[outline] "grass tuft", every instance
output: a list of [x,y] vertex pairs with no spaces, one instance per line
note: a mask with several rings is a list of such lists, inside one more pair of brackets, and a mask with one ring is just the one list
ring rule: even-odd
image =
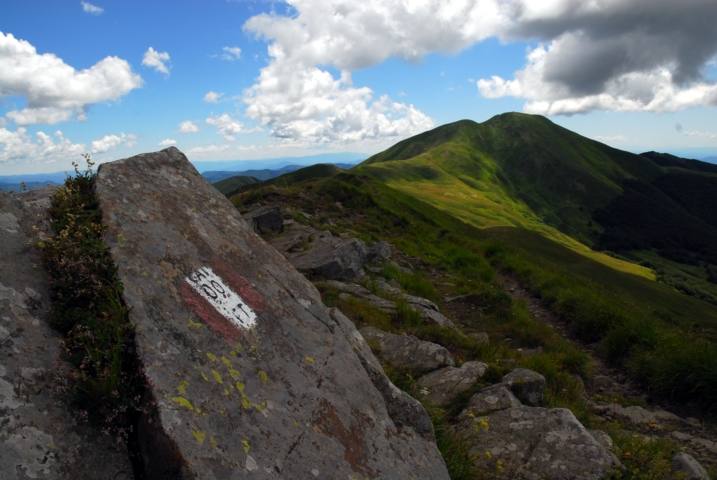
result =
[[[129,310],[122,300],[122,286],[108,249],[102,239],[104,229],[98,204],[94,191],[95,176],[90,169],[80,172],[76,165],[76,175],[68,178],[51,199],[50,215],[54,236],[42,244],[44,263],[49,274],[52,300],[51,323],[64,337],[66,356],[76,368],[71,386],[76,402],[90,417],[116,433],[126,435],[130,416],[138,409],[141,395],[141,385],[134,353],[134,332],[128,317]],[[88,167],[93,166],[88,157]]]

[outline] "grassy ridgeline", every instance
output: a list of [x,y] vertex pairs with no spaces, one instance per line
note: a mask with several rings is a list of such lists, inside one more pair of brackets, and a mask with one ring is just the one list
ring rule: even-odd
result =
[[[373,176],[365,175],[359,171],[282,186],[257,186],[249,192],[233,197],[234,204],[253,203],[265,195],[286,197],[284,203],[312,213],[317,227],[348,231],[367,240],[387,240],[407,254],[424,260],[435,267],[459,276],[461,288],[467,293],[473,290],[482,291],[488,303],[492,297],[492,284],[496,269],[515,275],[569,324],[575,334],[588,343],[599,342],[599,353],[613,364],[622,366],[653,395],[669,400],[695,403],[708,412],[714,413],[717,405],[717,312],[713,305],[683,294],[664,284],[612,268],[604,263],[583,255],[558,242],[526,229],[508,227],[479,229],[411,194],[392,188]],[[324,206],[331,206],[340,201],[344,209],[333,212]],[[320,224],[328,217],[332,222]]]

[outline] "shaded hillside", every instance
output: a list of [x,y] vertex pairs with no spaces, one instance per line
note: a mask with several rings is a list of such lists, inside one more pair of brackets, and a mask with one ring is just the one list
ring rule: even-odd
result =
[[[638,263],[649,265],[665,283],[717,303],[717,289],[709,280],[714,277],[714,265],[717,261],[717,165],[653,152],[637,155],[615,149],[567,130],[540,116],[507,113],[481,123],[465,120],[442,126],[406,140],[370,158],[357,169],[409,195],[414,196],[466,222],[479,227],[515,226],[536,232],[611,267],[645,276],[650,276]],[[669,262],[692,265],[699,268],[677,271]],[[633,261],[629,264],[614,258],[614,254]],[[600,251],[613,252],[612,256],[603,255]]]
[[213,183],[213,186],[225,195],[230,195],[239,191],[243,187],[260,182],[257,178],[243,175],[236,175]]

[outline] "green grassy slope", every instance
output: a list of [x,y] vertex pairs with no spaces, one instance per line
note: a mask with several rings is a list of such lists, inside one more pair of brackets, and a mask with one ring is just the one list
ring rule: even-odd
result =
[[681,293],[668,285],[619,270],[568,248],[564,244],[538,232],[515,226],[480,228],[416,195],[392,187],[372,174],[368,175],[359,169],[309,181],[279,186],[258,186],[231,199],[239,206],[264,201],[263,196],[286,207],[309,213],[317,228],[351,233],[367,240],[387,240],[406,254],[420,258],[440,270],[459,273],[462,279],[457,285],[462,289],[481,288],[487,306],[492,303],[493,268],[509,272],[544,300],[549,307],[567,321],[574,333],[585,342],[593,343],[606,360],[621,366],[656,396],[700,404],[710,412],[717,408],[717,312],[713,305]]
[[[653,152],[637,155],[615,149],[577,134],[554,124],[544,117],[508,112],[481,123],[465,120],[446,125],[405,140],[370,158],[356,169],[381,181],[390,187],[420,199],[472,225],[482,228],[510,226],[532,231],[558,242],[574,251],[613,268],[654,279],[655,273],[637,263],[649,264],[666,282],[704,298],[717,299],[717,283],[713,282],[717,257],[717,166]],[[675,276],[674,262],[694,266]],[[648,259],[643,255],[647,250],[659,254]],[[617,253],[605,255],[604,250]]]
[[248,185],[254,184],[260,181],[254,177],[249,176],[237,175],[219,181],[212,184],[224,195],[230,195],[237,192],[240,189]]

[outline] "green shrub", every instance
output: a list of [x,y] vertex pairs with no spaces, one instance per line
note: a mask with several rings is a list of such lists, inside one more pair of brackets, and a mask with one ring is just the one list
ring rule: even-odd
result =
[[406,292],[435,301],[438,299],[438,294],[432,283],[424,276],[417,272],[407,272],[402,270],[393,264],[389,263],[384,266],[382,274],[386,278],[396,280]]
[[416,327],[423,324],[423,319],[420,313],[411,307],[406,301],[407,300],[400,298],[396,303],[396,311],[394,315],[394,323],[400,328]]
[[81,172],[76,168],[76,176],[68,178],[52,197],[50,215],[54,236],[41,244],[45,266],[49,274],[52,303],[51,324],[64,335],[66,356],[76,368],[72,386],[75,400],[92,418],[121,433],[129,418],[138,407],[142,384],[139,378],[134,351],[134,333],[128,318],[128,309],[122,301],[122,287],[108,249],[102,241],[103,228],[97,201],[94,194],[94,176],[89,169]]

